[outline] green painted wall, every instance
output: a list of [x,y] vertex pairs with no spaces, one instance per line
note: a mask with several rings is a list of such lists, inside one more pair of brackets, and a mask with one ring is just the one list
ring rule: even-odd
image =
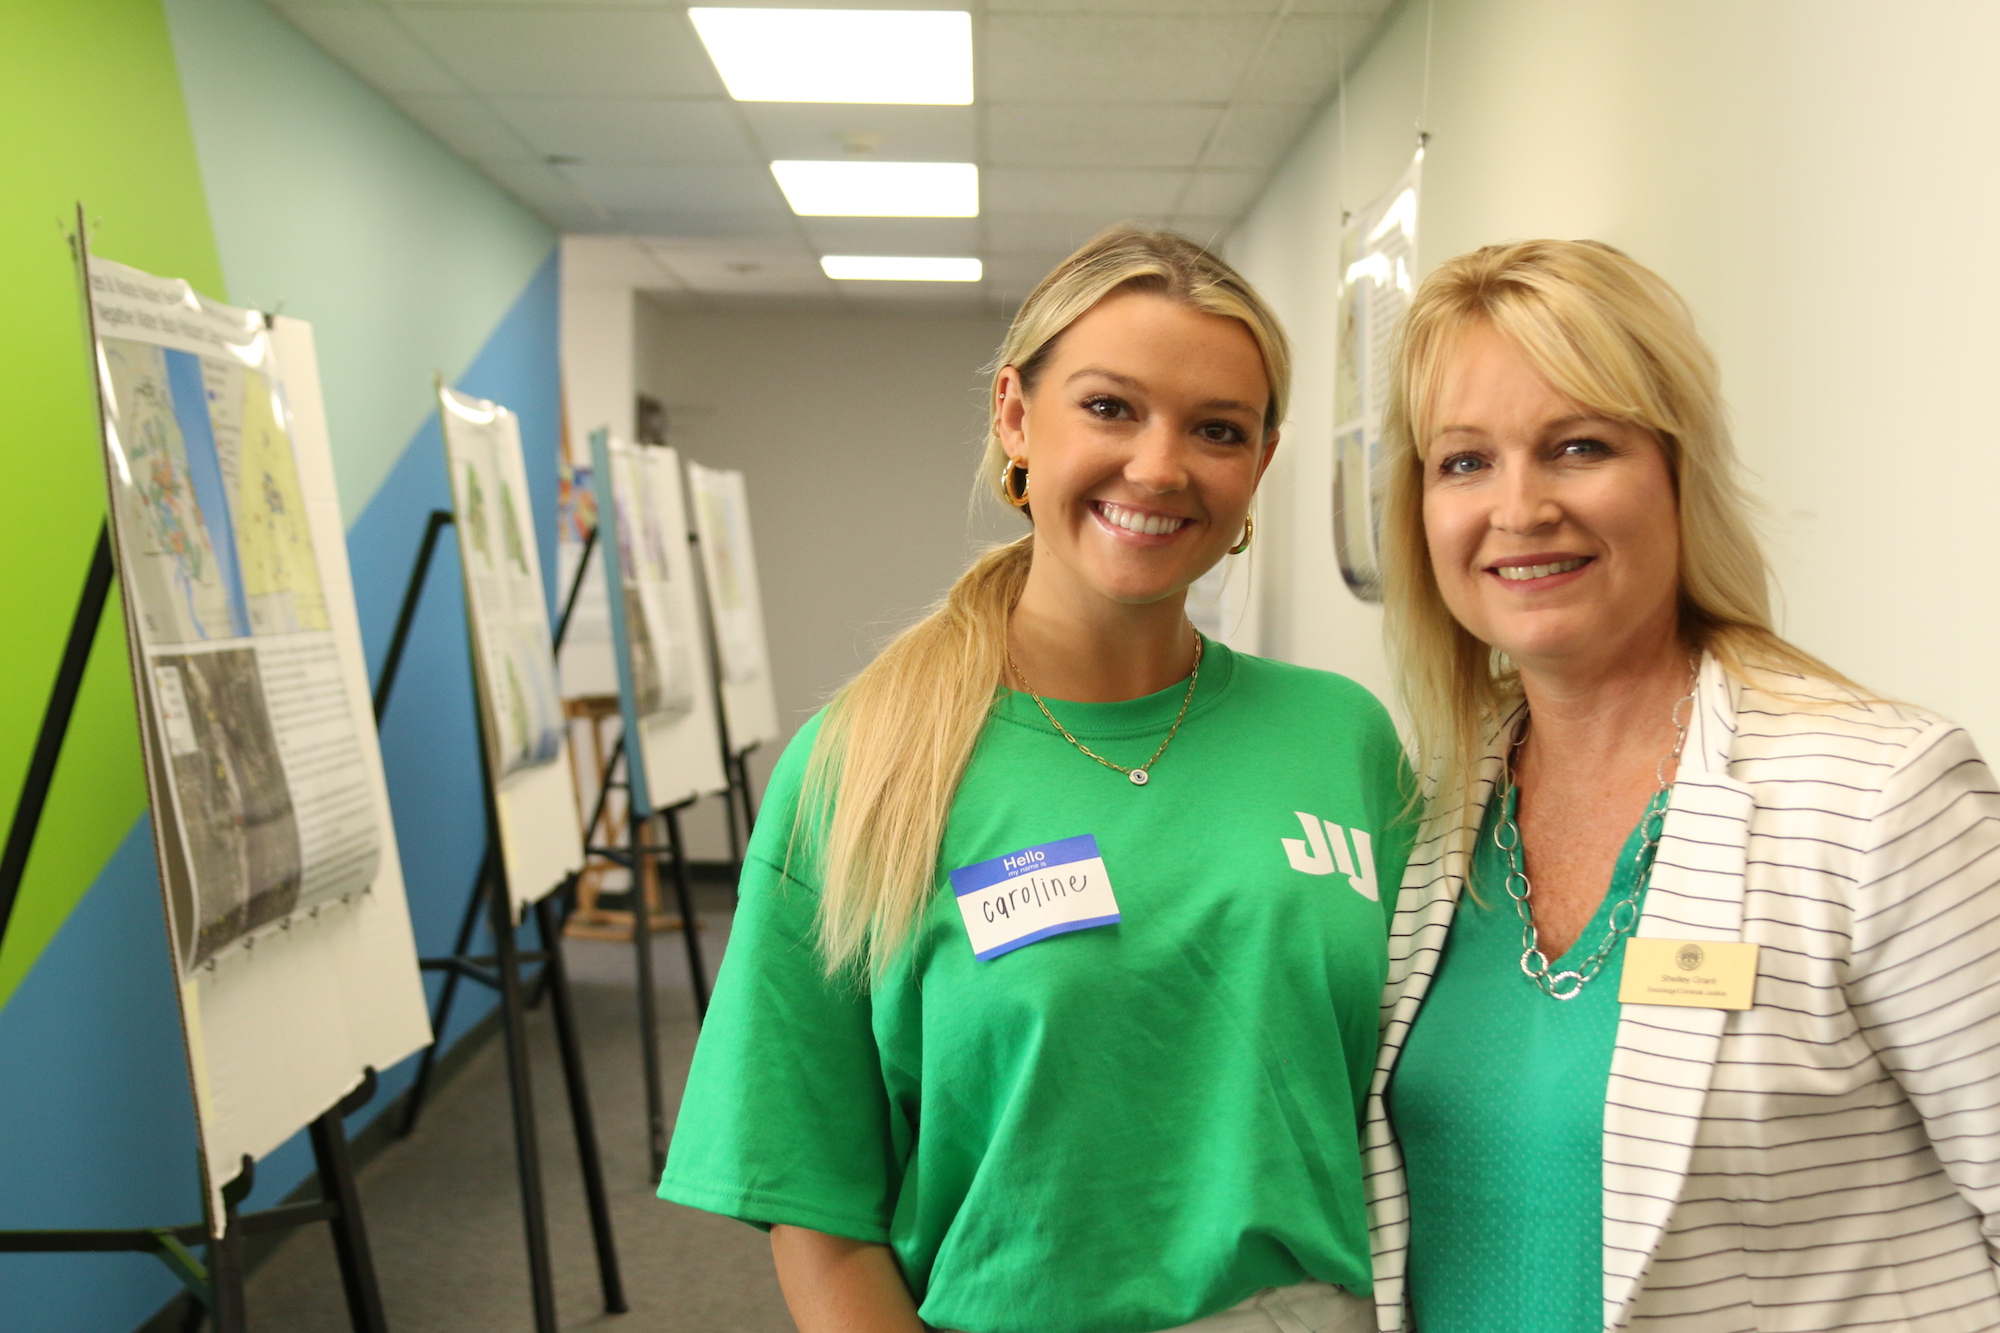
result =
[[351,526],[434,405],[428,372],[459,376],[548,256],[556,239],[547,226],[310,43],[301,33],[256,0],[165,0],[229,294],[238,304],[283,309],[314,324],[344,518]]
[[[7,317],[0,325],[0,491],[7,498],[0,542],[0,744],[0,800],[12,812],[106,501],[74,270],[62,231],[80,199],[89,206],[96,252],[219,293],[223,279],[164,17],[157,0],[66,0],[0,6],[0,275],[5,275]],[[16,913],[0,957],[1,1006],[146,806],[122,630],[114,603],[99,638]]]

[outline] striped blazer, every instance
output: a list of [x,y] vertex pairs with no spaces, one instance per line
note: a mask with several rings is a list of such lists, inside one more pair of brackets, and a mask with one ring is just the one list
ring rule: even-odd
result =
[[[1969,737],[1952,723],[1910,706],[1856,703],[1828,682],[1760,673],[1746,685],[1705,659],[1686,748],[1671,797],[1638,936],[1756,942],[1760,947],[1754,1008],[1742,1011],[1627,1005],[1617,1028],[1603,1132],[1603,1327],[1702,1333],[1868,1329],[1923,1333],[2000,1328],[2000,791]],[[1383,1095],[1440,957],[1468,865],[1438,824],[1478,825],[1501,771],[1502,742],[1496,741],[1480,767],[1473,808],[1432,826],[1410,860],[1393,928],[1383,1042],[1370,1096],[1365,1150],[1380,1329],[1407,1330],[1408,1194]]]

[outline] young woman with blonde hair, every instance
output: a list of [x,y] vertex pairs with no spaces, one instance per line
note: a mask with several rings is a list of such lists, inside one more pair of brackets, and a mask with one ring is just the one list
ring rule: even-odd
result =
[[1682,302],[1661,279],[1616,250],[1590,242],[1533,241],[1479,250],[1444,264],[1420,285],[1407,319],[1389,430],[1388,615],[1431,804],[1392,928],[1390,1009],[1370,1109],[1368,1149],[1380,1327],[1438,1333],[1891,1329],[1914,1333],[2000,1328],[2000,968],[2000,792],[1966,733],[1926,710],[1876,699],[1774,632],[1764,563],[1739,489],[1713,362]]
[[1194,1324],[1209,1333],[1345,1333],[1372,1325],[1357,1119],[1375,1049],[1388,894],[1405,860],[1401,748],[1380,704],[1346,679],[1239,654],[1196,633],[1182,607],[1190,583],[1252,538],[1251,499],[1276,444],[1290,374],[1283,332],[1251,288],[1212,253],[1172,235],[1114,228],[1078,250],[1028,297],[999,353],[983,476],[1030,521],[1032,532],[977,559],[934,613],[891,643],[792,743],[775,772],[742,881],[741,904],[674,1134],[661,1195],[770,1228],[780,1283],[802,1333],[1144,1333]]

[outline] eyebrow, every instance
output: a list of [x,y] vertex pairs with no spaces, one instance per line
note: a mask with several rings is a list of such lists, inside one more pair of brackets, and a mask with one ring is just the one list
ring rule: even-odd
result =
[[[1142,390],[1146,387],[1141,380],[1103,368],[1087,366],[1076,371],[1066,379],[1065,384],[1072,384],[1079,379],[1091,376],[1104,378],[1131,389]],[[1260,416],[1264,408],[1238,400],[1218,398],[1205,401],[1197,405],[1200,410],[1234,410]]]
[[[1543,429],[1549,432],[1556,432],[1578,424],[1589,423],[1620,424],[1616,419],[1592,413],[1579,413],[1548,423]],[[1482,428],[1470,425],[1455,424],[1441,427],[1431,434],[1433,439],[1446,435],[1458,433],[1469,434],[1486,434]]]

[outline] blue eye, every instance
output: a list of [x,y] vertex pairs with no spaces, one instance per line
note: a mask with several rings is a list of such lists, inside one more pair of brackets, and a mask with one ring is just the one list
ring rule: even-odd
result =
[[1592,438],[1581,438],[1565,441],[1559,448],[1564,455],[1575,457],[1597,457],[1609,452],[1609,446],[1603,442]]
[[1444,459],[1439,466],[1439,474],[1445,476],[1468,476],[1485,466],[1484,460],[1472,454],[1457,454]]

